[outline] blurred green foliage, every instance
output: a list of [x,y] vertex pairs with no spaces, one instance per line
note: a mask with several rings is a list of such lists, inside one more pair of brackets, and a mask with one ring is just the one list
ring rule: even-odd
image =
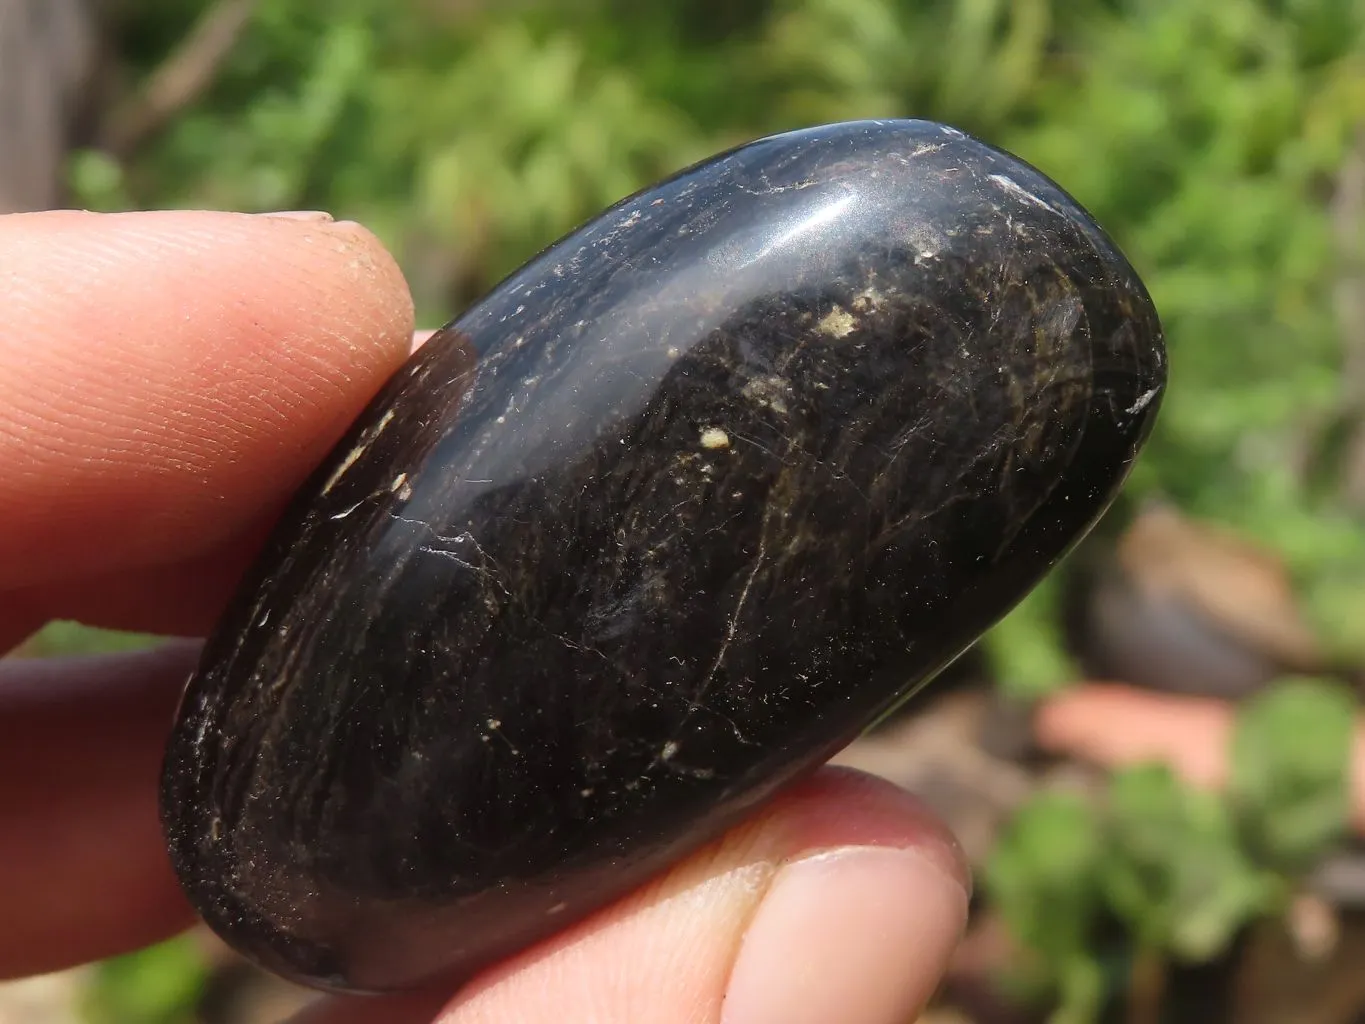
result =
[[198,1020],[196,1009],[206,983],[207,969],[202,953],[191,940],[181,938],[98,964],[94,978],[84,993],[82,1011],[86,1024],[193,1024]]
[[1100,820],[1088,802],[1076,795],[1046,792],[1035,797],[1017,813],[991,861],[984,879],[986,892],[1016,940],[1034,959],[1005,982],[1015,984],[1018,995],[1029,1001],[1051,999],[1058,1007],[1053,1024],[1074,1024],[1095,1019],[1106,996],[1105,976],[1096,953],[1095,922],[1101,910],[1100,874],[1107,841]]
[[[1162,971],[1165,961],[1206,962],[1226,952],[1238,933],[1258,918],[1283,914],[1303,877],[1345,832],[1353,701],[1336,686],[1302,679],[1287,681],[1247,702],[1238,712],[1234,731],[1231,785],[1223,795],[1181,784],[1165,765],[1139,765],[1114,774],[1097,803],[1075,795],[1044,792],[1022,807],[994,852],[984,880],[986,892],[1016,938],[1032,956],[1015,980],[1023,994],[1053,1001],[1055,1024],[1093,1021],[1116,991],[1142,984],[1142,969]],[[1100,935],[1106,920],[1122,924],[1127,980],[1105,969],[1110,945]]]
[[1348,768],[1356,703],[1352,693],[1311,680],[1292,678],[1243,707],[1232,742],[1229,796],[1242,821],[1242,843],[1261,862],[1290,877],[1310,871],[1323,851],[1344,837],[1350,809]]
[[1166,951],[1186,961],[1206,960],[1224,950],[1240,927],[1269,907],[1270,892],[1268,883],[1239,842],[1233,811],[1221,796],[1180,784],[1166,765],[1147,765],[1120,772],[1110,782],[1107,805],[1110,847],[1098,873],[1106,906],[1127,925],[1137,947]]
[[154,638],[149,636],[94,628],[70,621],[54,621],[22,646],[22,654],[29,657],[76,656],[132,651],[145,648],[154,642]]
[[[422,320],[432,325],[456,313],[529,255],[624,194],[715,150],[767,132],[859,116],[919,116],[949,121],[1028,158],[1074,193],[1113,234],[1149,282],[1171,337],[1172,385],[1155,438],[1134,472],[1134,492],[1161,491],[1192,513],[1213,517],[1267,541],[1286,555],[1331,643],[1347,652],[1365,650],[1365,633],[1351,627],[1365,610],[1365,535],[1357,520],[1365,489],[1352,460],[1365,457],[1365,329],[1342,296],[1365,281],[1364,235],[1348,178],[1365,104],[1362,6],[1350,0],[948,0],[596,0],[260,0],[254,18],[210,87],[125,162],[89,150],[73,158],[70,176],[78,201],[95,208],[201,206],[247,210],[321,208],[371,225],[396,252],[412,280]],[[211,5],[207,0],[152,0],[127,6],[114,28],[125,84],[134,91]],[[1043,587],[993,639],[1009,680],[1029,691],[1065,678]]]

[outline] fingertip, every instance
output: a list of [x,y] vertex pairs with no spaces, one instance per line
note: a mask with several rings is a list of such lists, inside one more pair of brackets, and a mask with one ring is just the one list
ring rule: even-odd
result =
[[[687,859],[642,890],[474,980],[448,1006],[439,1019],[445,1024],[491,1024],[495,1021],[557,1022],[565,1016],[601,1021],[712,1022],[731,1024],[836,1019],[852,1024],[882,1024],[879,1015],[917,1004],[933,992],[965,924],[971,882],[961,847],[921,802],[886,781],[849,769],[828,768],[778,796],[749,821]],[[866,988],[858,1016],[784,1018],[796,1005],[772,989],[784,963],[791,972],[812,965],[825,988],[797,987],[810,1008],[830,1008],[829,999]]]
[[797,850],[823,850],[858,847],[912,849],[970,896],[972,889],[972,871],[965,851],[955,835],[919,798],[881,777],[844,766],[828,766],[780,797],[769,818],[759,820],[758,827],[777,827],[784,833],[782,842]]
[[188,211],[102,215],[65,211],[0,218],[0,251],[10,272],[0,276],[0,587],[14,588],[67,575],[88,575],[148,561],[168,561],[209,550],[289,493],[334,443],[357,412],[409,353],[413,322],[412,300],[398,265],[374,235],[357,224],[323,219]]
[[4,927],[0,927],[0,978],[48,972],[134,949],[165,938],[189,926],[194,916],[166,857],[157,805],[161,752],[181,688],[196,660],[198,644],[174,641],[154,650],[119,655],[0,661],[0,821],[11,827],[0,828],[0,907],[4,907]]
[[407,1024],[429,1024],[439,1016],[446,997],[429,993],[414,993],[373,998],[321,996],[289,1018],[285,1024]]
[[745,933],[724,995],[720,1024],[820,1024],[833,1019],[855,1024],[896,1024],[914,1019],[937,987],[967,922],[967,890],[921,847],[862,847],[841,848],[798,860],[780,869]]
[[775,829],[777,841],[793,850],[781,860],[741,939],[720,1009],[719,1024],[812,1024],[835,1019],[853,1024],[896,1024],[913,1019],[935,991],[966,925],[972,884],[969,863],[957,839],[918,799],[881,778],[846,768],[827,768],[782,798],[763,827]]

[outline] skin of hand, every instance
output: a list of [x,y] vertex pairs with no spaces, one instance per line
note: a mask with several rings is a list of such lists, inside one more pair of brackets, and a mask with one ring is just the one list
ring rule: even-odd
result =
[[[106,215],[58,212],[0,217],[0,652],[54,618],[190,638],[204,635],[286,499],[411,348],[414,311],[397,264],[363,227],[308,213],[255,216],[197,212]],[[320,998],[301,1018],[311,1024],[496,1021],[684,1024],[908,1024],[936,987],[965,924],[970,881],[957,843],[915,800],[882,780],[827,768],[773,801],[756,816],[636,893],[473,980],[458,992],[375,999]],[[180,688],[195,664],[199,643],[186,638],[148,652],[91,658],[0,661],[0,979],[38,974],[139,948],[185,929],[194,919],[166,863],[155,803],[160,756]]]

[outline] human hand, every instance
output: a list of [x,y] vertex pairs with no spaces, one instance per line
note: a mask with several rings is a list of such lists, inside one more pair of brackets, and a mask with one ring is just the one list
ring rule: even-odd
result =
[[[319,218],[192,213],[101,215],[52,213],[0,217],[0,652],[53,618],[186,637],[206,633],[285,500],[411,348],[412,303],[395,262],[364,229]],[[365,1000],[327,997],[304,1013],[309,1022],[546,1021],[761,1024],[907,1024],[935,989],[966,919],[968,875],[955,842],[919,804],[886,782],[830,768],[778,798],[755,817],[643,889],[450,993]],[[86,659],[0,662],[0,978],[40,973],[127,951],[170,936],[193,921],[168,866],[155,807],[161,751],[180,689],[194,664],[199,645],[177,640],[151,652]]]

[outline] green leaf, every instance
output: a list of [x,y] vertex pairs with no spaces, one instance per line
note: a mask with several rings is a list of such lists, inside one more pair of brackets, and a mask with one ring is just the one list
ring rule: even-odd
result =
[[984,874],[985,887],[1016,940],[1042,954],[1059,976],[1066,964],[1085,952],[1098,903],[1096,874],[1103,857],[1101,832],[1093,810],[1079,798],[1061,794],[1041,794],[1020,808],[993,852]]
[[123,168],[105,153],[95,150],[78,150],[71,155],[67,170],[67,182],[75,204],[84,209],[101,212],[115,212],[128,209],[131,205],[127,190]]
[[64,620],[59,620],[50,623],[22,646],[25,656],[77,656],[124,652],[146,649],[158,642],[158,638],[150,635],[100,629]]
[[1106,992],[1104,972],[1094,957],[1086,955],[1072,956],[1064,965],[1061,974],[1056,1008],[1048,1017],[1049,1024],[1091,1024],[1099,1018]]
[[1055,581],[1047,580],[1028,595],[988,633],[984,641],[995,664],[999,667],[1001,691],[1010,698],[1026,701],[1042,698],[1061,689],[1077,678],[1076,668],[1062,650],[1058,624],[1058,589]]
[[98,966],[84,998],[84,1015],[89,1024],[191,1024],[207,977],[206,965],[193,940],[186,936],[150,948],[106,961]]
[[1309,679],[1294,678],[1251,699],[1239,712],[1233,739],[1230,790],[1244,834],[1252,852],[1272,868],[1295,876],[1307,870],[1346,833],[1349,811],[1349,770],[1356,706],[1351,694],[1341,687]]
[[1220,796],[1183,786],[1164,764],[1132,768],[1115,775],[1110,784],[1108,818],[1112,846],[1099,874],[1108,907],[1131,928],[1139,944],[1189,960],[1205,960],[1223,951],[1241,927],[1267,909],[1272,891],[1271,883],[1242,852],[1232,815]]

